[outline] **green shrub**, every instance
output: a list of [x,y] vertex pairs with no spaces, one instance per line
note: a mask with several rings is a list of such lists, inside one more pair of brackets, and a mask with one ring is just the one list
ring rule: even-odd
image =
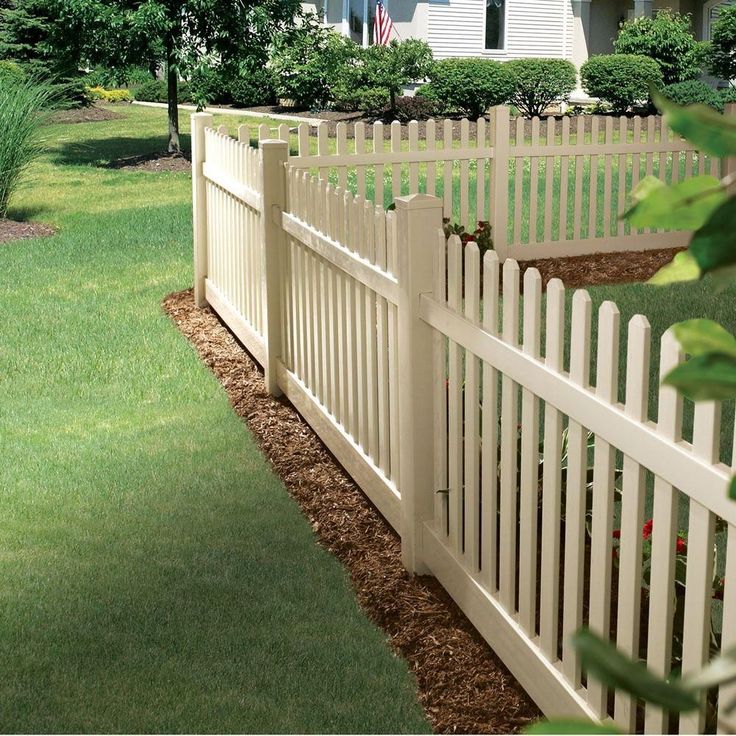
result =
[[[432,64],[432,51],[425,42],[414,39],[399,42],[395,40],[385,46],[372,46],[358,51],[343,68],[335,88],[335,97],[340,108],[368,111],[379,110],[388,105],[390,115],[396,116],[396,105],[404,87],[410,83],[425,78]],[[381,107],[376,107],[380,98],[385,98]]]
[[[135,99],[139,101],[154,102],[167,102],[168,98],[167,85],[166,81],[153,79],[137,87],[133,90]],[[190,102],[191,98],[188,84],[185,82],[179,82],[178,89],[178,101],[180,104]]]
[[549,58],[530,58],[510,61],[505,65],[514,82],[514,91],[510,100],[526,117],[540,116],[552,103],[567,101],[577,85],[577,71],[575,65],[568,60]]
[[273,73],[266,65],[255,58],[250,58],[242,62],[228,73],[226,77],[226,89],[227,95],[232,103],[240,107],[248,107],[272,104],[276,99],[276,85]]
[[5,78],[0,86],[0,154],[0,218],[6,217],[8,205],[11,197],[18,186],[27,167],[38,157],[42,150],[40,131],[51,109],[55,93],[51,86],[39,84],[30,79],[21,80]]
[[505,64],[497,61],[478,58],[450,58],[434,63],[429,74],[432,93],[438,97],[448,108],[474,118],[482,117],[489,107],[507,102],[514,91],[514,82]]
[[322,27],[316,16],[307,15],[302,23],[279,34],[274,41],[269,62],[269,66],[275,82],[276,91],[279,97],[294,100],[298,106],[312,109],[326,107],[334,98],[334,88],[348,61],[356,55],[359,47],[353,42],[335,31]]
[[702,45],[697,42],[692,32],[690,16],[681,14],[667,9],[659,10],[653,17],[638,17],[628,21],[623,24],[614,43],[615,54],[647,56],[653,59],[659,64],[665,85],[699,77],[703,69]]
[[225,101],[225,76],[221,67],[211,66],[205,62],[195,67],[189,76],[188,82],[190,97],[199,110],[210,104],[219,104]]
[[111,89],[109,90],[99,86],[95,87],[87,87],[87,92],[90,98],[94,101],[103,101],[111,103],[129,102],[132,100],[132,96],[129,90],[125,89]]
[[26,77],[25,73],[20,65],[15,62],[7,60],[0,60],[0,83],[11,82],[22,82]]
[[730,4],[720,5],[719,16],[713,24],[711,30],[711,44],[709,64],[710,71],[716,76],[728,80],[736,78],[736,5]]
[[403,96],[396,99],[395,108],[393,112],[393,117],[403,124],[413,121],[425,121],[433,117],[436,113],[436,107],[433,101],[421,96]]
[[114,69],[106,67],[96,67],[84,77],[85,84],[89,87],[101,87],[107,89],[111,89],[125,87],[135,87],[146,83],[152,80],[153,78],[149,70],[142,67],[130,66],[120,69]]
[[648,100],[650,83],[660,87],[662,83],[662,73],[658,63],[649,57],[624,54],[591,56],[582,66],[580,71],[583,87],[590,95],[610,104],[614,112],[623,113],[638,102]]
[[721,90],[720,91],[721,100],[724,105],[732,103],[736,103],[736,86],[730,86]]
[[724,101],[721,95],[717,91],[707,84],[701,81],[695,80],[689,80],[682,82],[673,84],[664,87],[663,91],[666,96],[673,101],[681,105],[686,105],[699,104],[706,105],[720,112],[724,109]]

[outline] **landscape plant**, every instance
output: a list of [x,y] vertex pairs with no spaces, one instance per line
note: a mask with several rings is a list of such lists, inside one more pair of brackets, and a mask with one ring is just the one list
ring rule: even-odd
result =
[[42,152],[41,129],[52,107],[55,91],[51,86],[37,83],[34,79],[27,78],[19,80],[9,79],[0,83],[0,164],[0,218],[6,218],[10,199],[18,187],[26,170]]
[[709,68],[712,74],[723,79],[728,80],[736,78],[736,7],[732,4],[721,4],[718,17],[713,24],[711,30],[711,43],[709,59]]
[[663,87],[663,93],[674,102],[681,105],[702,104],[721,112],[723,111],[725,102],[723,96],[715,89],[703,81],[697,80],[688,80]]
[[614,43],[614,49],[617,54],[647,56],[656,61],[661,70],[664,83],[671,84],[697,78],[701,75],[705,61],[703,44],[695,40],[690,16],[667,9],[658,10],[652,17],[638,17],[624,22]]
[[662,85],[663,77],[659,64],[651,58],[642,55],[613,54],[591,56],[581,67],[580,71],[583,87],[591,96],[596,97],[609,104],[615,113],[624,113],[636,104],[648,101],[651,86],[658,87]]
[[577,70],[573,63],[565,59],[543,58],[530,58],[509,61],[505,66],[514,83],[514,90],[509,101],[526,117],[540,116],[554,102],[566,102],[577,85]]
[[432,95],[450,109],[475,119],[484,115],[490,107],[507,102],[514,93],[515,82],[506,65],[494,60],[478,58],[451,58],[435,62],[429,71],[429,80]]

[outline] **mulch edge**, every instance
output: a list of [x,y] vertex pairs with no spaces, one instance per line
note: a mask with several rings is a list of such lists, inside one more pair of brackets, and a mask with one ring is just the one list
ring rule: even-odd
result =
[[3,245],[19,241],[45,237],[51,237],[57,233],[58,229],[48,224],[37,222],[23,222],[10,219],[0,219],[0,245]]
[[167,296],[162,307],[223,386],[237,415],[244,420],[272,467],[311,524],[319,543],[341,561],[351,577],[357,600],[370,619],[384,631],[393,650],[406,660],[416,679],[419,700],[435,733],[514,733],[540,716],[539,710],[434,577],[412,577],[401,564],[399,538],[286,399],[275,399],[267,393],[260,368],[209,307],[196,309],[191,289]]

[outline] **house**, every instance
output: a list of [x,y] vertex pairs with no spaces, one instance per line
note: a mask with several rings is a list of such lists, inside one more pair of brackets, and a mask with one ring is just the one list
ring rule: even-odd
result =
[[[571,59],[578,67],[592,54],[610,53],[620,23],[627,18],[651,15],[659,9],[667,7],[692,16],[695,35],[700,39],[709,40],[711,26],[721,6],[732,0],[383,0],[394,23],[397,38],[419,38],[428,41],[436,58],[463,56],[478,56],[502,60],[526,57],[557,57]],[[363,45],[371,44],[375,0],[316,0],[303,3],[304,7],[324,14],[325,22]]]

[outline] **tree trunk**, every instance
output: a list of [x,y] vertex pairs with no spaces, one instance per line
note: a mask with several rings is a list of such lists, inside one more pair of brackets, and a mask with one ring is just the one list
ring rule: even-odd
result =
[[178,75],[175,57],[173,40],[172,36],[168,36],[166,43],[167,61],[166,67],[167,81],[168,115],[168,128],[169,136],[168,149],[169,153],[180,153],[179,121],[178,104]]

